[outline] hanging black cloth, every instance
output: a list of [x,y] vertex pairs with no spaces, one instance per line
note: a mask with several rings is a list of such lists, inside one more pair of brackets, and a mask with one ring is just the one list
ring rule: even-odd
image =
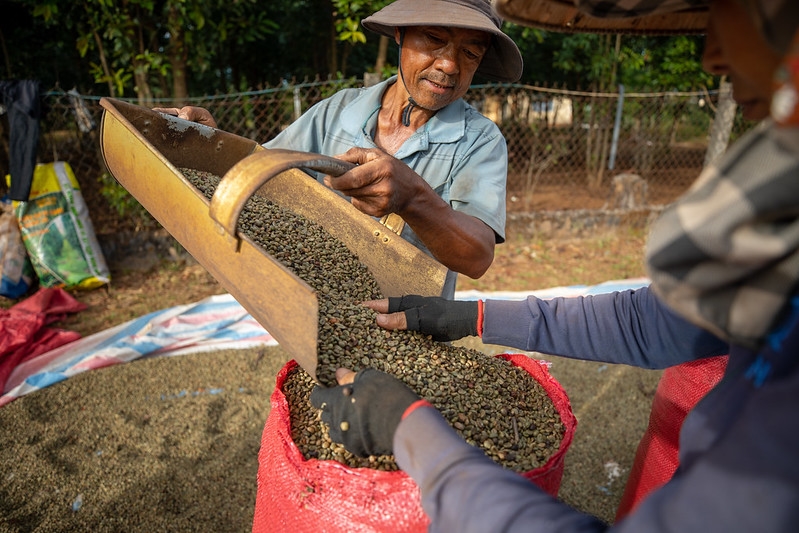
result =
[[12,200],[27,201],[29,197],[36,162],[39,137],[39,123],[41,112],[39,81],[35,80],[11,80],[9,81],[0,81],[0,101],[7,109],[9,128],[9,172],[11,179],[8,195]]

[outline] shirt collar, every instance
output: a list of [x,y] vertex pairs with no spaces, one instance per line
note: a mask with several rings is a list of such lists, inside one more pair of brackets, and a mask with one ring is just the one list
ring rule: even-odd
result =
[[[458,141],[464,136],[466,119],[467,105],[463,99],[459,99],[439,111],[402,146],[396,155],[402,157],[419,150],[425,150],[430,143],[449,143]],[[382,82],[365,90],[346,106],[341,114],[341,127],[355,139],[364,138],[372,140],[371,132],[374,126],[377,112],[380,108],[382,96],[389,85],[396,82],[398,76],[394,76]]]

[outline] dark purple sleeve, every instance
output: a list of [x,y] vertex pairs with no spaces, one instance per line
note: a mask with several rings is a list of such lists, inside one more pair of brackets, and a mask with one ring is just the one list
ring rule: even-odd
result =
[[494,344],[553,355],[656,369],[664,368],[699,358],[726,354],[729,346],[720,339],[683,319],[663,304],[646,286],[642,289],[622,291],[591,296],[543,300],[531,296],[522,301],[486,300],[482,339],[485,344]]
[[394,438],[395,457],[399,466],[415,480],[421,489],[423,509],[431,520],[430,533],[469,532],[551,532],[555,531],[582,532],[604,531],[607,526],[594,517],[578,512],[557,500],[520,475],[501,467],[490,459],[478,448],[470,446],[449,426],[444,418],[434,408],[419,408],[400,423]]
[[394,437],[394,452],[398,465],[416,481],[421,490],[423,508],[431,521],[430,532],[578,533],[599,532],[637,533],[698,532],[707,533],[792,532],[799,521],[799,461],[795,458],[799,444],[799,423],[795,413],[799,382],[799,372],[758,389],[738,388],[736,399],[725,393],[710,402],[701,402],[687,418],[681,438],[684,448],[701,447],[711,429],[705,423],[730,404],[741,404],[733,421],[712,447],[694,457],[685,457],[686,451],[681,452],[682,467],[671,481],[651,494],[624,520],[611,526],[558,501],[518,474],[503,468],[486,457],[480,449],[467,445],[434,408],[419,408],[401,422]]

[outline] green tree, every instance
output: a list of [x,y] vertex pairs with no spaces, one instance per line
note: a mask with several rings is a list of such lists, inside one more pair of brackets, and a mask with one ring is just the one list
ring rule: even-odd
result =
[[621,82],[631,90],[644,91],[656,87],[661,90],[690,91],[700,87],[713,87],[717,80],[703,69],[701,59],[703,44],[703,37],[682,35],[670,37],[625,37],[625,55],[621,57]]
[[[588,34],[564,34],[516,28],[508,24],[508,32],[516,41],[525,59],[525,71],[523,80],[544,80],[551,84],[562,84],[574,89],[585,89],[597,92],[616,92],[619,84],[623,84],[627,91],[675,90],[684,91],[711,85],[715,80],[703,71],[701,63],[702,37],[694,36],[654,37]],[[574,128],[582,128],[585,124],[585,152],[588,186],[601,187],[606,169],[616,103],[612,98],[594,98],[586,105],[574,109]],[[647,119],[636,125],[642,137],[652,136],[658,126],[657,119],[664,110],[649,114]]]
[[[341,72],[347,72],[347,60],[354,46],[367,43],[367,38],[359,21],[386,6],[391,0],[332,0],[334,11],[333,16],[338,40],[345,44],[341,62]],[[380,35],[378,39],[378,48],[372,71],[376,73],[383,73],[387,63],[387,52],[390,40],[387,36]]]
[[89,69],[96,82],[106,84],[110,96],[123,96],[130,91],[135,91],[141,104],[145,105],[155,96],[171,96],[179,101],[187,98],[190,74],[193,69],[201,71],[214,63],[215,56],[230,42],[235,46],[254,41],[276,30],[276,24],[267,18],[254,0],[240,0],[236,2],[192,0],[126,0],[119,2],[112,0],[85,0],[78,2],[63,0],[20,0],[50,27],[63,25],[74,32],[75,45],[81,56],[90,59]]
[[[387,0],[274,0],[265,4],[250,0],[80,0],[0,0],[4,16],[0,22],[7,76],[37,78],[52,84],[79,85],[85,92],[92,81],[98,82],[100,91],[117,96],[138,95],[143,104],[152,98],[246,90],[287,80],[327,76],[358,76],[367,71],[384,73],[390,71],[394,47],[390,38],[382,38],[365,31],[358,21],[385,5]],[[518,44],[526,63],[522,81],[577,88],[612,87],[622,82],[630,90],[648,90],[652,87],[684,88],[686,81],[703,77],[698,58],[702,40],[696,37],[623,37],[617,55],[614,38],[596,35],[573,35],[542,31],[506,23],[503,27]]]
[[80,86],[84,87],[93,82],[75,48],[72,28],[64,24],[46,27],[40,19],[34,18],[29,8],[18,1],[0,0],[0,39],[3,55],[3,79],[38,79],[45,90],[58,86],[68,88]]

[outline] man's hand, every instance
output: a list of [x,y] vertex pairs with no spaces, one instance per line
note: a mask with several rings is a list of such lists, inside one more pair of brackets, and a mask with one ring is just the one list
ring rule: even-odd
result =
[[356,374],[347,369],[337,369],[336,376],[340,386],[328,388],[317,386],[312,390],[310,398],[312,405],[321,410],[321,420],[328,425],[331,440],[343,444],[348,451],[360,457],[393,454],[393,436],[407,408],[420,400],[419,396],[398,379],[390,375],[368,367]]
[[379,149],[352,148],[336,158],[356,164],[355,168],[337,177],[325,176],[325,185],[350,197],[352,205],[369,216],[380,217],[390,213],[395,213],[401,216],[409,203],[420,196],[422,190],[429,187],[423,179],[411,169],[408,165]]
[[405,163],[379,149],[352,148],[346,152],[335,157],[358,165],[339,177],[325,176],[324,182],[330,188],[350,197],[352,205],[364,213],[374,217],[380,217],[392,213],[401,217],[408,225],[436,259],[449,269],[476,279],[483,275],[493,261],[496,238],[495,231],[479,218],[456,210],[446,201],[418,174]]
[[181,108],[153,108],[153,111],[156,111],[201,124],[215,128],[217,127],[217,123],[209,111],[204,108],[192,106],[185,106]]
[[385,329],[418,331],[431,336],[435,341],[452,341],[468,336],[481,336],[482,301],[455,301],[437,297],[426,297],[414,295],[407,296],[368,301],[362,304],[378,312],[377,324]]

